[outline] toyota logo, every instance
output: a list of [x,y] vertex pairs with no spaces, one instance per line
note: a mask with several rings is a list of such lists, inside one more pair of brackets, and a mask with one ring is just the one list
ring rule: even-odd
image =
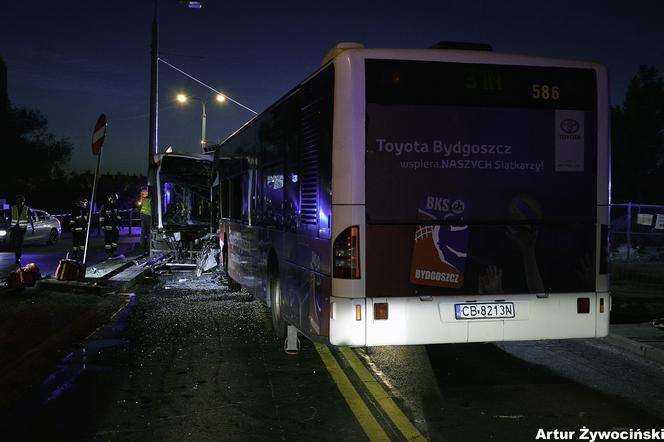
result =
[[579,131],[580,126],[578,121],[577,121],[573,119],[565,119],[560,123],[560,127],[562,131],[568,134],[573,134]]

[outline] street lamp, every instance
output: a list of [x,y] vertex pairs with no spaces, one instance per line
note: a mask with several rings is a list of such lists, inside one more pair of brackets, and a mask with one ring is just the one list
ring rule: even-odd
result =
[[[153,158],[158,152],[158,71],[159,49],[159,28],[158,24],[159,0],[154,0],[153,5],[153,10],[151,40],[150,73],[150,102],[149,125],[148,158],[148,188],[152,188],[156,184],[155,173],[155,167]],[[202,9],[202,1],[190,1],[180,0],[181,3],[186,3],[189,9]]]
[[[159,48],[159,29],[158,22],[159,0],[154,0],[153,5],[153,12],[151,42],[150,99],[149,136],[148,151],[148,169],[151,169],[153,165],[153,155],[158,154],[158,70]],[[185,3],[189,9],[201,9],[203,1],[180,0],[180,3]],[[148,186],[152,185],[150,178],[150,171],[148,174]]]
[[[204,99],[197,97],[190,97],[182,93],[179,93],[176,98],[178,102],[182,104],[186,104],[189,99],[198,101],[202,103],[202,130],[201,143],[202,149],[205,149],[207,143],[206,138],[206,102]],[[218,94],[214,97],[217,102],[222,103],[226,101],[226,97],[222,94]]]

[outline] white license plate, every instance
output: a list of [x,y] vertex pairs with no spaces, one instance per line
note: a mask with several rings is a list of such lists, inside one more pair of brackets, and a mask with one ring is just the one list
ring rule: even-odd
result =
[[481,319],[504,318],[515,318],[515,313],[514,304],[511,302],[495,302],[493,303],[473,303],[455,304],[455,313],[456,319]]

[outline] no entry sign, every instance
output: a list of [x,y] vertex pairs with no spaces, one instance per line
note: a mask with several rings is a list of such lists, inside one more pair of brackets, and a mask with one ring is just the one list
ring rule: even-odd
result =
[[90,238],[91,223],[97,190],[98,179],[100,170],[101,154],[103,144],[105,139],[107,123],[105,114],[101,114],[96,122],[92,137],[92,152],[96,157],[96,166],[91,197],[90,202],[88,216],[88,223],[86,233],[85,246],[83,256],[83,266],[85,267],[87,261],[89,240]]
[[93,132],[92,139],[92,151],[93,155],[100,155],[103,144],[105,139],[106,129],[107,123],[105,114],[101,114],[98,119]]

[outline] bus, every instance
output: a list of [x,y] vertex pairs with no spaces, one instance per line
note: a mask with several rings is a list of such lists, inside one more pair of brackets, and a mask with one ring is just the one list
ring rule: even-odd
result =
[[194,265],[201,252],[206,237],[211,235],[211,240],[215,242],[213,224],[218,223],[218,209],[211,207],[211,188],[216,184],[211,181],[213,169],[213,161],[212,154],[203,154],[175,152],[170,149],[153,157],[156,166],[155,179],[156,184],[155,219],[154,227],[150,233],[150,259],[172,254],[171,263],[181,265]]
[[215,151],[215,194],[220,209],[219,232],[223,268],[232,280],[269,305],[276,334],[283,337],[288,325],[312,340],[334,345],[367,346],[553,339],[607,336],[610,306],[607,260],[609,184],[609,111],[606,67],[596,63],[441,46],[429,49],[370,49],[358,44],[340,44],[328,53],[319,69],[221,143]]

